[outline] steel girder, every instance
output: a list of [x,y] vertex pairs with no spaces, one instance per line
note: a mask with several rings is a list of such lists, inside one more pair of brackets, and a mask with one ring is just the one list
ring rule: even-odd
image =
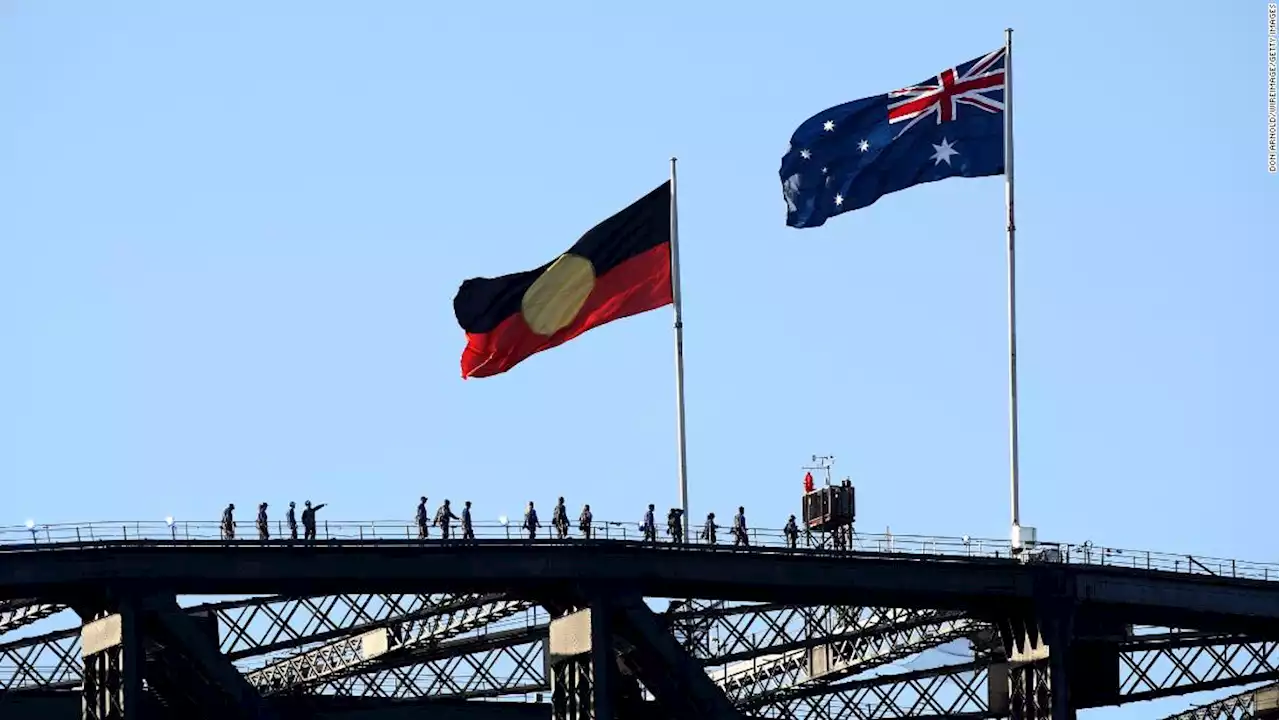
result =
[[[547,688],[540,626],[458,638],[408,650],[397,662],[409,663],[401,673],[372,665],[358,667],[356,675],[325,680],[308,688],[313,693],[391,697],[484,697],[541,691]],[[212,611],[218,615],[223,653],[245,657],[313,644],[315,638],[352,636],[362,628],[389,627],[426,605],[446,603],[451,596],[364,596],[297,598],[272,597],[197,606],[186,611]],[[1218,634],[1178,632],[1134,637],[1121,642],[1123,700],[1132,701],[1264,681],[1276,676],[1276,642],[1248,641]],[[817,683],[767,695],[756,713],[768,717],[849,717],[865,715],[868,704],[897,703],[884,708],[884,713],[937,712],[939,706],[956,715],[989,712],[975,703],[988,674],[984,667],[951,666],[953,671],[894,675],[822,686]],[[724,603],[685,603],[666,614],[670,629],[707,665],[723,664],[726,658],[756,653],[777,654],[791,644],[808,642],[805,625],[829,634],[833,622],[816,616],[839,618],[841,610],[801,610],[775,605],[728,605]],[[79,684],[79,630],[70,630],[0,646],[0,688],[26,686],[67,687]],[[931,701],[911,699],[917,691],[928,691]],[[821,635],[813,644],[837,645]]]
[[6,633],[50,616],[64,609],[64,606],[45,603],[31,599],[0,601],[0,634]]
[[[927,645],[915,644],[903,652],[893,653],[890,646],[907,638],[937,644],[966,633],[969,621],[951,613],[871,608],[802,608],[772,604],[728,604],[717,602],[681,601],[662,617],[680,644],[703,666],[715,666],[751,655],[799,651],[812,646],[830,646],[831,674],[821,676],[824,682],[842,678],[883,656],[885,662],[923,650]],[[459,659],[446,642],[426,653],[383,656],[355,677],[315,688],[315,692],[359,692],[390,697],[417,697],[439,693],[461,693],[472,697],[502,695],[504,683],[522,692],[546,690],[540,643],[527,644],[531,633],[545,636],[546,624],[537,624],[512,633],[495,633],[464,641],[475,651],[477,641],[492,641],[495,645],[510,644],[510,650],[499,648]],[[459,683],[441,677],[439,672],[457,667],[474,671]],[[735,697],[748,697],[755,689],[741,683]],[[832,626],[849,626],[844,634],[826,635]],[[772,689],[786,683],[785,676],[769,685]],[[390,671],[402,666],[408,675]],[[477,661],[493,663],[493,667],[477,665]]]
[[[467,633],[528,609],[534,604],[530,601],[510,600],[495,596],[472,595],[457,598],[451,603],[417,611],[401,618],[398,624],[377,628],[311,649],[246,674],[249,682],[265,695],[308,687],[357,673],[382,657],[406,656],[413,650],[438,645],[441,641]],[[398,675],[398,667],[388,671]]]
[[[739,704],[758,717],[787,719],[844,720],[878,717],[938,716],[979,718],[1001,716],[1001,710],[991,708],[990,660],[979,660],[905,673],[888,674],[836,684],[811,686],[774,694],[757,706],[753,701]],[[1168,635],[1157,636],[1152,640],[1135,639],[1121,645],[1121,702],[1126,703],[1242,685],[1273,679],[1277,672],[1277,651],[1275,641],[1220,643],[1220,637],[1189,633],[1197,637],[1182,642],[1172,641]],[[1000,696],[1002,688],[994,688]]]
[[716,667],[755,657],[758,665],[762,665],[762,656],[773,656],[856,638],[870,631],[941,622],[965,617],[960,612],[853,606],[802,606],[767,603],[733,603],[696,601],[684,601],[664,615],[670,629],[685,649],[709,667]]
[[1204,636],[1184,642],[1172,641],[1165,636],[1154,642],[1136,640],[1122,645],[1120,657],[1121,667],[1120,695],[1128,701],[1144,700],[1242,685],[1274,679],[1278,671],[1276,641],[1231,641],[1218,636]]
[[777,697],[749,710],[754,717],[784,720],[861,720],[865,718],[943,717],[948,718],[998,718],[1002,713],[991,710],[988,692],[988,667],[986,659],[973,662],[943,666],[919,671],[881,675],[830,686],[819,686],[806,689],[805,693],[787,698]]
[[[628,584],[631,590],[664,597],[699,597],[811,604],[867,604],[964,610],[982,613],[995,606],[1027,606],[1038,602],[1045,587],[1053,586],[1085,613],[1103,613],[1116,622],[1200,628],[1280,640],[1277,634],[1277,584],[1266,580],[1057,563],[1025,563],[1007,559],[906,554],[795,552],[757,547],[746,550],[720,546],[663,546],[627,541],[586,541],[549,545],[519,541],[431,544],[403,540],[329,540],[317,545],[226,543],[215,541],[112,541],[64,547],[22,545],[7,552],[0,566],[0,598],[53,597],[95,592],[106,586],[129,586],[185,595],[221,593],[250,594],[288,593],[305,586],[310,594],[336,594],[357,590],[376,593],[453,592],[499,592],[519,594],[557,586]],[[246,562],[259,570],[245,573]]]
[[[922,672],[885,675],[835,686],[814,688],[814,695],[773,702],[750,711],[755,718],[809,718],[843,720],[849,718],[930,716],[995,717],[999,714],[990,712],[986,688],[988,674],[985,660],[960,666],[949,666]],[[409,669],[415,676],[412,684],[404,684],[384,673],[348,677],[314,690],[329,693],[398,698],[419,698],[430,697],[475,698],[548,691],[550,686],[543,656],[543,642],[498,648],[487,653],[431,662]]]
[[[973,623],[955,613],[859,607],[799,607],[771,604],[727,604],[718,602],[682,601],[662,617],[677,640],[719,682],[725,673],[710,668],[757,655],[773,655],[755,664],[755,673],[731,672],[734,700],[785,686],[795,680],[831,682],[868,668],[906,656],[970,633]],[[449,685],[434,679],[438,650],[425,653],[385,654],[370,664],[380,675],[372,676],[368,665],[360,672],[377,693],[397,697],[416,697]],[[527,654],[541,654],[541,648],[522,648],[515,658],[496,652],[490,657],[508,664],[495,675],[517,673],[522,684],[539,690],[531,675],[519,673]],[[807,677],[809,666],[805,649],[820,645],[828,659],[828,671],[813,678]],[[503,640],[501,633],[485,636],[496,641],[523,645],[529,632],[546,634],[546,624],[537,624]],[[398,667],[419,671],[411,665],[429,661],[414,683],[406,683],[403,675],[387,672]],[[502,694],[487,685],[467,690],[482,695]],[[342,682],[324,692],[349,692],[350,685]]]
[[[544,636],[536,640],[515,644],[480,645],[472,652],[447,652],[406,667],[381,669],[366,673],[335,678],[310,688],[312,693],[392,698],[448,697],[458,699],[487,698],[549,691],[550,685],[547,673]],[[534,628],[545,636],[546,629]]]
[[751,707],[764,703],[777,694],[784,696],[798,688],[831,683],[909,657],[951,641],[969,636],[982,626],[978,622],[950,613],[882,608],[861,608],[857,614],[847,616],[836,633],[820,645],[811,649],[792,650],[763,662],[748,661],[728,666],[718,680],[730,697]]
[[1173,715],[1168,716],[1165,720],[1251,720],[1262,715],[1264,711],[1259,706],[1269,698],[1271,705],[1270,710],[1273,716],[1278,684],[1272,683],[1265,686],[1254,688],[1195,707]]
[[233,660],[271,654],[315,644],[390,625],[455,603],[460,596],[452,594],[344,594],[307,597],[270,596],[243,601],[197,606],[191,610],[216,609],[218,616],[221,651]]
[[[310,597],[265,596],[232,601],[200,604],[183,608],[187,614],[211,613],[217,618],[220,651],[233,661],[278,654],[307,645],[313,645],[401,622],[405,618],[455,601],[455,595],[410,595],[359,594]],[[0,690],[34,686],[64,687],[80,683],[82,676],[79,629],[69,629],[0,644]]]
[[667,615],[673,632],[690,653],[700,658],[710,674],[736,702],[763,702],[771,693],[816,683],[830,683],[973,633],[983,626],[957,612],[849,606],[816,607],[769,604],[734,604],[693,600],[674,603]]
[[599,611],[605,618],[604,633],[613,635],[609,645],[617,644],[616,653],[608,646],[605,657],[592,656],[593,673],[616,665],[644,684],[645,688],[666,711],[677,717],[725,719],[742,717],[733,703],[702,669],[702,664],[682,647],[669,630],[669,625],[650,609],[639,596],[612,596],[597,606],[593,601],[590,611],[592,618],[592,646],[596,641],[595,617]]
[[34,637],[0,644],[0,692],[18,688],[39,688],[53,689],[74,687],[80,684],[83,678],[83,669],[80,644],[81,634],[79,627]]
[[[456,604],[458,595],[371,595],[363,594],[313,597],[268,596],[190,606],[183,610],[189,614],[213,614],[217,619],[220,651],[232,661],[269,656],[269,661],[283,657],[287,651],[395,625],[403,625],[415,617],[423,617]],[[74,628],[0,644],[0,690],[40,687],[51,689],[77,686],[83,678],[79,628]]]
[[[172,596],[167,598],[152,597],[124,606],[119,612],[127,623],[130,614],[135,614],[139,625],[132,651],[142,656],[137,661],[151,689],[157,692],[175,713],[183,717],[242,718],[269,720],[276,717],[257,691],[219,648],[212,623],[184,611]],[[141,690],[142,678],[137,678],[138,690]],[[126,643],[125,656],[131,651]],[[90,642],[86,633],[84,643]]]
[[[741,663],[742,670],[734,674],[732,664],[718,679],[740,706],[748,709],[803,696],[816,696],[825,691],[821,687],[962,637],[976,635],[986,624],[959,617],[893,609],[826,608],[836,620],[816,623],[820,632],[836,631],[827,637],[835,640],[815,649],[829,651],[811,671],[826,670],[806,676],[804,653],[785,653],[757,664]],[[1119,643],[1120,683],[1119,694],[1127,702],[1240,685],[1275,677],[1277,663],[1277,643],[1245,637],[1189,631],[1164,631],[1127,638]],[[966,677],[938,681],[962,690],[972,685]],[[832,685],[829,692],[841,691],[844,686]],[[877,625],[876,618],[889,620]]]
[[[400,623],[407,617],[454,601],[454,596],[381,596],[374,594],[299,598],[265,597],[189,607],[188,612],[214,612],[219,622],[220,650],[232,660],[268,655]],[[685,601],[667,613],[669,624],[686,649],[710,667],[741,659],[827,644],[839,617],[850,609],[819,610],[773,605],[728,605],[722,602]],[[1212,687],[1249,683],[1261,671],[1271,670],[1271,648],[1256,645],[1231,651],[1228,643],[1220,652],[1207,648],[1176,648],[1165,642],[1140,655],[1124,655],[1130,670],[1126,692],[1154,691],[1172,684],[1186,684],[1201,689],[1207,682],[1216,682]],[[26,687],[69,687],[80,682],[79,635],[74,629],[0,645],[0,689]],[[765,681],[763,689],[782,687],[788,679],[797,678],[795,661],[784,660],[753,674]],[[1221,671],[1190,670],[1181,677],[1175,672],[1186,662],[1213,662],[1213,652],[1219,652]],[[412,653],[384,657],[384,661],[413,662],[429,659]],[[853,638],[841,639],[836,632],[836,645],[866,642]],[[1167,679],[1152,680],[1161,674],[1161,667],[1166,667]],[[827,677],[827,683],[847,675],[840,673]],[[893,615],[896,620],[907,620],[909,616]],[[739,691],[737,698],[756,692]],[[1243,664],[1242,675],[1232,670]],[[777,667],[790,670],[792,674],[781,673]],[[1256,652],[1264,653],[1251,663]]]

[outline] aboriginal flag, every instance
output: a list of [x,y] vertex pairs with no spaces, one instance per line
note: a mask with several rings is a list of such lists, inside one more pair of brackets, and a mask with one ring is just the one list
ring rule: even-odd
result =
[[475,278],[464,281],[454,299],[455,315],[468,340],[461,358],[462,378],[491,376],[503,373],[530,356],[566,342],[595,327],[670,304],[673,300],[671,276],[670,235],[671,190],[669,181],[586,232],[569,250],[540,268],[493,278]]

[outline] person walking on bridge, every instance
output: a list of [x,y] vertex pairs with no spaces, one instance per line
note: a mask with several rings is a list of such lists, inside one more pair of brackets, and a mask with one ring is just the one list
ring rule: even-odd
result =
[[683,510],[680,508],[671,508],[667,520],[667,525],[668,533],[672,540],[672,543],[678,545],[684,543],[682,518]]
[[264,542],[269,540],[269,536],[268,517],[267,513],[268,503],[262,502],[259,506],[256,521],[256,525],[258,532],[259,540]]
[[427,539],[429,534],[428,521],[428,516],[426,507],[428,499],[426,496],[421,496],[416,511],[415,519],[418,531],[418,539]]
[[794,549],[797,547],[798,529],[796,522],[795,515],[791,514],[783,530],[786,541],[789,548]]
[[734,537],[734,546],[749,546],[748,534],[746,524],[744,508],[740,506],[737,514],[734,518],[732,530]]
[[579,518],[579,528],[583,539],[591,540],[593,516],[589,504],[585,504]]
[[298,539],[297,532],[298,525],[295,510],[295,502],[289,501],[285,519],[290,532],[290,539],[295,542]]
[[233,515],[235,508],[234,504],[232,503],[225,508],[222,516],[221,525],[222,535],[224,540],[235,540],[235,524]]
[[448,540],[450,536],[450,521],[459,519],[452,512],[449,499],[445,499],[442,505],[438,510],[434,519],[435,524],[441,528],[441,536],[443,540]]
[[327,505],[322,503],[313,507],[310,500],[304,502],[304,509],[302,515],[302,520],[304,528],[304,541],[314,541],[316,538],[316,522],[315,513]]
[[528,539],[532,540],[536,539],[536,532],[541,526],[533,502],[529,501],[522,526],[528,533]]
[[644,542],[656,542],[656,530],[654,514],[654,504],[650,503],[643,517],[641,528],[643,535]]
[[716,545],[716,532],[720,527],[715,522],[715,512],[710,512],[707,517],[701,535],[702,539],[712,545]]
[[465,541],[471,541],[475,540],[475,536],[472,523],[471,508],[472,503],[468,500],[464,504],[460,521],[462,532],[462,539]]
[[566,539],[569,528],[569,521],[567,515],[567,510],[563,496],[559,497],[556,505],[553,509],[553,515],[552,522],[557,534],[558,539],[562,540]]

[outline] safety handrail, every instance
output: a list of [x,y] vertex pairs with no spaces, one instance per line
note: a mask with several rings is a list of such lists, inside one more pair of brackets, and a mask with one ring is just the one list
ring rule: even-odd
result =
[[[1107,566],[1189,574],[1269,580],[1280,580],[1280,564],[1151,551],[1139,551],[1098,546],[1092,543],[1072,544],[1042,542],[1015,553],[1007,540],[884,534],[847,533],[840,544],[833,533],[810,532],[801,527],[793,549],[786,534],[778,528],[750,528],[745,535],[750,548],[802,552],[813,551],[980,558]],[[17,546],[91,545],[111,541],[224,541],[220,521],[108,521],[0,526],[0,551]],[[363,521],[319,520],[316,524],[316,541],[355,541],[370,542],[420,540],[417,524],[394,520]],[[295,541],[283,519],[269,522],[267,540],[260,540],[254,520],[237,520],[235,545],[305,543],[302,526]],[[641,542],[645,536],[638,522],[598,521],[591,524],[590,540]],[[529,533],[517,523],[475,522],[472,526],[476,541],[530,541]],[[585,536],[574,521],[563,539],[550,523],[543,523],[531,540],[535,542],[581,541]],[[728,526],[721,526],[716,534],[719,548],[735,544],[735,536]],[[684,545],[705,548],[710,544],[700,537],[700,528],[694,527]],[[424,543],[443,542],[441,527],[429,526]],[[659,524],[656,545],[671,545],[664,522]],[[463,538],[459,524],[452,524],[449,542],[460,542]]]

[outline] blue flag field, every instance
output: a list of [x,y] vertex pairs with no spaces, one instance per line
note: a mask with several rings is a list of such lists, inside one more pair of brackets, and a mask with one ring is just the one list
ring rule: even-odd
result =
[[779,172],[787,208],[787,225],[796,228],[818,227],[836,215],[870,205],[885,195],[924,183],[955,177],[978,177],[1004,174],[1005,47],[946,70],[921,84],[839,105],[812,116],[795,130]]

